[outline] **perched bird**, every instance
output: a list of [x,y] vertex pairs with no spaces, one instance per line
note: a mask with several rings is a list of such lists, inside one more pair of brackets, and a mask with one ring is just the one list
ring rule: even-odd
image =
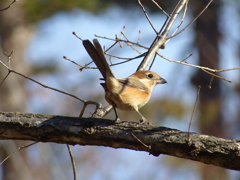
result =
[[115,78],[105,57],[101,46],[97,39],[93,39],[93,44],[88,40],[83,40],[83,45],[90,56],[98,68],[102,75],[105,83],[101,83],[105,91],[105,98],[108,103],[112,105],[116,116],[116,121],[120,120],[117,114],[116,108],[127,111],[135,111],[141,116],[140,123],[148,123],[145,117],[139,112],[139,108],[143,106],[149,101],[153,87],[157,84],[163,84],[168,82],[156,73],[151,71],[138,71],[126,78],[119,79]]

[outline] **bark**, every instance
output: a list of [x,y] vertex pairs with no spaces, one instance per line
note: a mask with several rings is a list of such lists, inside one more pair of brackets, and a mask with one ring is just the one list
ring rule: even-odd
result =
[[59,116],[12,112],[0,112],[0,139],[5,140],[13,139],[16,140],[30,140],[40,142],[51,142],[75,145],[88,145],[105,146],[115,148],[123,148],[140,151],[145,151],[154,156],[158,156],[164,154],[192,160],[214,165],[229,169],[240,170],[240,141],[223,139],[212,136],[190,133],[190,141],[188,141],[188,133],[165,127],[161,127],[150,125],[142,125],[137,122],[125,122],[115,123],[114,121],[106,119],[87,118],[69,117]]

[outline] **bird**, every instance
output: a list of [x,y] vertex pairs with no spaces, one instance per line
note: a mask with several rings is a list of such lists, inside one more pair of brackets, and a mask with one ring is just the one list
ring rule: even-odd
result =
[[160,77],[157,73],[148,70],[144,70],[138,71],[126,78],[116,78],[113,73],[104,55],[103,49],[102,49],[101,45],[97,39],[93,39],[93,45],[90,40],[82,40],[83,45],[87,52],[98,68],[103,77],[104,78],[99,78],[105,81],[105,83],[100,83],[103,87],[105,91],[105,99],[113,108],[116,116],[115,121],[121,121],[117,113],[116,108],[126,111],[135,111],[141,116],[140,123],[145,123],[149,124],[149,122],[139,111],[140,108],[146,104],[149,100],[151,96],[152,90],[156,84],[164,84],[168,82],[165,79]]

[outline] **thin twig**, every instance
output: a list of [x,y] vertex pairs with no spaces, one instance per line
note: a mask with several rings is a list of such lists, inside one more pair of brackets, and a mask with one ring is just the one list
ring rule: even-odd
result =
[[94,62],[92,61],[84,65],[81,65],[72,60],[65,56],[63,56],[64,59],[69,61],[74,64],[80,67],[80,69],[78,70],[82,71],[84,69],[98,69],[95,67],[90,67],[88,66]]
[[84,104],[80,113],[79,117],[82,117],[87,106],[87,104]]
[[230,83],[232,83],[232,81],[226,79],[220,76],[216,75],[215,74],[208,71],[204,69],[202,69],[203,71],[209,74],[218,78],[226,81]]
[[19,0],[13,0],[6,8],[0,9],[0,12],[8,9],[15,3]]
[[119,42],[130,43],[137,46],[147,49],[149,49],[147,47],[140,45],[142,44],[134,43],[134,42],[121,39],[117,38],[114,39],[102,36],[96,35],[94,36],[96,37],[108,40]]
[[126,29],[126,26],[123,26],[123,29],[122,29],[120,38],[121,40]]
[[151,69],[155,61],[157,54],[155,54],[153,58],[152,62],[149,67],[149,71]]
[[212,81],[213,83],[214,76],[212,76],[208,86],[209,89],[211,89]]
[[144,143],[137,137],[132,133],[131,134],[132,136],[144,146],[150,149],[151,149],[151,146],[149,146]]
[[0,162],[0,166],[13,155],[18,152],[22,151],[22,150],[31,146],[39,142],[33,142],[35,143],[27,144],[29,145],[19,147],[17,151],[15,151],[9,155],[2,161]]
[[171,17],[170,16],[167,12],[162,9],[162,8],[156,1],[152,0],[152,2],[164,13],[167,17]]
[[[117,41],[119,39],[117,35],[116,35],[115,39],[116,41],[119,45],[120,48],[124,47],[123,46],[120,41]],[[121,40],[121,37],[120,38]]]
[[198,86],[198,90],[196,99],[192,113],[191,118],[189,123],[188,132],[188,142],[190,142],[190,129],[193,117],[194,116],[197,105],[199,98],[199,97],[201,86]]
[[185,61],[193,55],[193,54],[192,52],[191,54],[182,60],[181,62],[187,62]]
[[79,64],[65,56],[63,56],[64,59],[69,61],[74,64],[82,68],[84,68],[86,67]]
[[11,67],[10,65],[12,60],[13,61],[12,57],[11,57],[14,51],[15,50],[12,50],[9,55],[5,52],[3,52],[5,56],[6,55],[8,58],[8,66]]
[[67,144],[68,150],[70,157],[72,165],[73,170],[74,180],[77,180],[76,171],[76,167],[72,152],[71,148],[69,144]]
[[[162,33],[157,33],[158,35],[153,42],[148,50],[146,55],[143,59],[139,66],[138,65],[137,71],[146,69],[146,68],[154,56],[158,51],[160,48],[163,49],[164,49],[167,40],[166,37],[167,37],[169,32],[173,25],[177,17],[184,6],[188,1],[189,0],[180,0],[176,7],[173,9],[175,9],[169,19],[168,23],[166,25],[167,19],[165,22],[166,26]],[[161,31],[163,28],[160,30]],[[168,20],[168,17],[167,18]]]
[[75,31],[73,31],[72,34],[76,36],[74,37],[76,37],[80,40],[82,41],[82,38],[81,38],[77,35]]
[[83,71],[83,69],[98,69],[95,67],[90,67],[88,66],[94,62],[92,61],[90,62],[86,64],[84,65],[86,66],[84,66],[78,70]]
[[115,41],[109,48],[104,51],[106,52],[108,51],[115,46],[118,42],[119,41]]
[[204,12],[209,6],[213,1],[214,0],[210,0],[209,2],[205,7],[192,21],[184,28],[180,31],[174,35],[167,38],[168,39],[170,39],[178,35],[184,31],[196,21]]
[[69,96],[79,100],[84,103],[88,104],[92,104],[96,105],[97,108],[101,107],[101,104],[95,101],[87,100],[85,100],[74,95],[69,93],[67,93],[58,89],[50,87],[37,81],[33,79],[18,72],[11,69],[5,64],[1,61],[0,62],[1,64],[11,72],[16,74],[27,79],[40,85],[45,88],[53,90],[58,92]]
[[240,67],[236,67],[238,68],[233,68],[220,70],[216,70],[215,72],[222,72],[235,70],[239,70],[240,68]]
[[198,65],[191,64],[186,62],[183,61],[185,60],[179,61],[170,59],[165,57],[161,55],[157,52],[158,55],[164,59],[168,61],[177,63],[193,67],[198,68],[203,70],[203,69],[208,71],[215,72],[221,72],[233,70],[239,70],[240,68],[240,67],[236,68],[227,69],[221,70],[213,69],[206,67]]
[[136,59],[143,57],[146,53],[144,53],[140,55],[132,58],[123,58],[116,56],[112,56],[114,55],[106,54],[112,57],[114,57],[120,59],[126,59],[128,60],[117,63],[112,64],[109,66],[115,66],[121,64],[123,64]]
[[[118,56],[113,55],[105,52],[104,54],[108,56],[113,57],[119,59],[130,61],[136,59],[143,57],[146,53],[144,53],[135,57],[131,58],[126,58]],[[113,65],[117,65],[115,64],[110,64]]]
[[[239,70],[240,68],[240,67],[235,68],[227,69],[220,70],[214,69],[211,68],[198,65],[196,65],[185,62],[183,61],[193,55],[191,53],[188,57],[181,61],[174,60],[169,58],[167,58],[163,56],[158,52],[157,51],[158,56],[159,56],[164,59],[170,62],[172,62],[185,65],[192,67],[193,67],[206,70],[213,72],[221,72],[235,70]],[[109,40],[113,41],[117,41],[115,40],[117,39],[114,39],[102,36],[95,35],[96,37]],[[147,49],[149,48],[140,44],[136,43],[130,41],[129,43],[134,44],[136,46],[138,46],[145,49]],[[117,40],[119,42],[123,42],[127,43],[129,41],[118,39]],[[146,55],[146,51],[145,53],[142,54]],[[112,65],[116,65],[118,64],[114,64]],[[119,59],[121,59],[120,57]]]
[[10,74],[12,72],[8,71],[7,75],[6,75],[0,84],[0,86],[1,86]]
[[142,5],[140,0],[138,0],[138,2],[142,9],[148,21],[152,28],[158,36],[158,33],[154,26],[153,25],[147,13],[146,12],[146,11],[143,5]]
[[174,11],[170,14],[172,14],[170,19],[169,20],[168,24],[167,24],[165,29],[162,34],[163,35],[167,36],[177,17],[180,13],[180,12],[184,6],[188,3],[188,0],[180,0],[174,9]]
[[141,54],[141,52],[137,50],[137,49],[132,46],[134,45],[130,43],[131,41],[130,42],[126,36],[125,36],[124,32],[121,32],[121,33],[126,40],[127,41],[126,44],[132,48],[134,50],[140,54]]
[[[190,1],[186,2],[185,8],[183,14],[183,15],[180,22],[179,23],[172,35],[173,36],[179,29],[183,22],[185,18],[188,5],[188,2]],[[169,39],[165,42],[167,43],[171,40]]]

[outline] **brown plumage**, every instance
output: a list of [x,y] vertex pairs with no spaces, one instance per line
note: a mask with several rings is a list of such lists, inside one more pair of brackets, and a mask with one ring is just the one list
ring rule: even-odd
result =
[[166,83],[166,80],[160,77],[157,73],[150,71],[138,71],[126,78],[120,79],[115,78],[105,57],[102,49],[100,44],[97,39],[93,40],[94,45],[88,40],[83,40],[83,44],[86,50],[98,68],[102,75],[105,82],[100,84],[104,87],[105,93],[105,98],[109,104],[113,106],[116,116],[115,120],[119,120],[116,110],[116,108],[127,111],[136,111],[141,117],[140,122],[147,122],[146,118],[139,112],[139,108],[140,108],[146,104],[150,98],[153,87],[157,84],[162,84]]

